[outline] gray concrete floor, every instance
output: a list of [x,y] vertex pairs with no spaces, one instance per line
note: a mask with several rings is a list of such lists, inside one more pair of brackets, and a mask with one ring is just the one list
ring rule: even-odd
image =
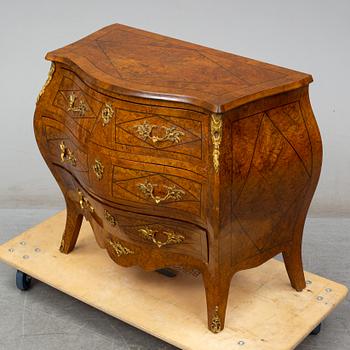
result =
[[[142,350],[150,349],[166,350],[175,348],[149,335],[72,298],[40,282],[34,282],[31,292],[21,292],[15,288],[15,270],[4,264],[0,264],[0,350],[20,349],[53,350],[57,349],[74,350],[82,349],[115,350],[119,349]],[[304,261],[305,269],[349,286],[350,282],[350,241],[349,237],[350,219],[344,218],[309,218],[305,227],[304,252]],[[320,350],[324,349],[341,350],[350,349],[350,301],[349,296],[323,323],[322,332],[316,336],[310,336],[296,349],[301,350]],[[57,210],[0,209],[0,244],[55,213]]]

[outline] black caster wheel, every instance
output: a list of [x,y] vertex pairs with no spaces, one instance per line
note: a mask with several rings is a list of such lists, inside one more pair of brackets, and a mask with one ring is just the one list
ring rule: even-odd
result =
[[321,325],[322,325],[321,323],[309,334],[313,335],[317,335],[319,334],[321,330]]
[[16,287],[21,290],[24,291],[28,290],[30,288],[32,279],[30,276],[19,270],[17,270],[16,275]]
[[177,273],[175,270],[168,268],[161,268],[163,269],[159,269],[155,271],[167,277],[174,278],[172,277],[176,277]]

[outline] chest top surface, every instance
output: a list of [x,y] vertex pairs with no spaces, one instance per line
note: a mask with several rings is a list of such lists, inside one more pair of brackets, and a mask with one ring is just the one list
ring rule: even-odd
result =
[[89,77],[91,82],[99,88],[110,90],[120,94],[155,99],[177,101],[191,104],[208,109],[213,112],[223,112],[248,102],[267,96],[294,89],[309,84],[312,80],[311,75],[273,65],[179,40],[118,24],[113,24],[98,31],[72,44],[48,53],[46,59],[59,62],[69,65],[73,70],[80,70]]

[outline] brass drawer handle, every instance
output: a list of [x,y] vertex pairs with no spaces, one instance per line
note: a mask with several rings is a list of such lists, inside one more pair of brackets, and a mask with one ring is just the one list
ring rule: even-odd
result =
[[95,164],[93,166],[93,170],[96,176],[99,181],[102,180],[104,171],[104,167],[101,161],[95,159]]
[[158,128],[160,128],[156,125],[151,125],[146,122],[148,121],[144,121],[144,123],[139,125],[135,126],[139,135],[144,141],[148,139],[149,139],[154,143],[156,143],[166,141],[170,141],[175,143],[179,143],[181,140],[181,136],[182,136],[186,135],[181,131],[177,130],[175,126],[169,127],[161,126],[160,129],[164,130],[164,134],[163,136],[159,136],[153,135],[152,134],[153,129]]
[[78,188],[79,203],[82,210],[86,209],[90,211],[91,213],[94,212],[94,209],[90,202],[88,200]]
[[163,186],[165,187],[167,191],[166,195],[162,197],[155,195],[154,194],[154,187],[159,186],[157,185],[152,184],[146,180],[145,183],[142,183],[138,184],[138,187],[145,196],[151,198],[157,204],[158,204],[165,201],[169,199],[173,199],[177,201],[181,200],[183,196],[186,193],[182,190],[175,187],[177,186]]
[[157,240],[156,236],[158,233],[158,231],[153,230],[149,227],[145,227],[138,230],[139,233],[143,238],[151,241],[160,248],[167,245],[174,244],[179,244],[183,242],[185,238],[181,235],[180,234],[176,234],[172,231],[163,231],[161,234],[165,236],[167,240],[163,241]]
[[66,162],[70,162],[73,166],[76,166],[76,159],[72,151],[65,145],[64,141],[61,141],[60,145],[59,145],[61,152],[60,156],[61,160],[62,163]]
[[114,114],[114,111],[111,104],[107,103],[105,103],[105,105],[103,109],[102,110],[102,125],[105,126],[110,122]]
[[78,106],[76,106],[76,100],[77,98],[74,92],[73,92],[69,95],[68,106],[67,111],[71,111],[74,112],[79,113],[79,116],[84,116],[87,110],[87,106],[85,104],[82,100],[80,100]]
[[124,246],[119,242],[115,242],[111,240],[108,240],[108,243],[111,245],[115,252],[118,257],[125,255],[134,254],[134,251]]

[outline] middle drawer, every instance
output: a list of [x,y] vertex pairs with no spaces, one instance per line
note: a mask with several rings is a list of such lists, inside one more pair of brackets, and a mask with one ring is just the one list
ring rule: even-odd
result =
[[206,179],[190,171],[174,167],[167,166],[160,163],[149,163],[122,158],[113,152],[105,153],[104,150],[92,148],[88,152],[88,171],[91,190],[99,196],[108,200],[133,207],[137,206],[151,214],[157,215],[161,214],[172,217],[177,214],[182,218],[183,216],[203,218],[204,214],[204,200],[206,184]]

